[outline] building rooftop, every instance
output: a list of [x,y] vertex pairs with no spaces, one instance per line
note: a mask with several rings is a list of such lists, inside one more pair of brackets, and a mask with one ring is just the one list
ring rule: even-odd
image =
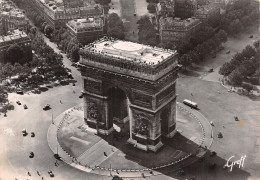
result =
[[0,36],[0,43],[6,42],[19,39],[22,38],[28,37],[26,36],[28,35],[24,32],[17,29],[11,34],[6,36]]
[[218,7],[213,4],[208,4],[206,5],[200,6],[197,10],[196,14],[197,13],[204,13],[202,14],[207,13],[208,13],[215,10],[220,9]]
[[59,11],[66,11],[66,13],[79,13],[79,11],[94,11],[90,13],[101,11],[102,14],[102,12],[101,7],[92,0],[86,1],[85,0],[84,5],[82,8],[81,6],[77,7],[69,7],[65,8],[63,3],[61,1],[47,0],[40,0],[46,7],[54,12]]
[[160,24],[162,28],[186,28],[190,27],[194,25],[200,24],[202,22],[198,19],[194,18],[190,18],[183,20],[179,19],[181,18],[165,17],[167,18],[160,18]]
[[178,4],[197,4],[197,0],[175,0],[175,3]]
[[157,10],[158,12],[163,11],[170,12],[174,12],[174,1],[172,0],[161,0],[157,5]]
[[99,40],[98,40],[84,48],[85,51],[91,52],[117,58],[120,58],[125,61],[132,61],[143,64],[154,65],[160,64],[163,61],[170,57],[174,54],[177,54],[177,52],[172,50],[167,50],[156,47],[152,47],[147,45],[140,44],[127,41],[117,40],[112,40],[104,38]]
[[0,0],[0,15],[5,16],[13,17],[16,18],[16,17],[19,18],[25,18],[25,16],[22,11],[15,6],[11,1],[4,0],[2,1]]
[[74,29],[75,31],[79,31],[90,30],[97,28],[101,28],[103,26],[103,22],[101,18],[89,18],[85,19],[78,19],[72,20],[67,23],[67,25]]

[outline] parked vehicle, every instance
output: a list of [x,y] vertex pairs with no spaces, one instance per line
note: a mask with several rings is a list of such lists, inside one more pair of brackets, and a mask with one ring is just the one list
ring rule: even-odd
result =
[[210,68],[208,72],[213,72],[214,71],[212,67],[211,70]]
[[51,176],[49,177],[54,177],[54,175],[52,171],[50,170],[49,169],[48,174]]
[[30,152],[29,158],[33,158],[34,157],[34,153],[32,152]]
[[197,107],[198,109],[198,107],[197,103],[191,101],[186,99],[184,99],[183,102],[184,104],[196,109]]
[[21,105],[21,102],[20,101],[16,101],[17,104],[20,105]]
[[59,160],[61,161],[62,159],[59,154],[54,154],[54,157]]
[[29,133],[26,132],[26,129],[23,129],[22,131],[22,135],[25,136]]
[[79,98],[83,98],[83,94],[84,95],[82,91],[79,97]]
[[223,138],[223,136],[221,132],[218,133],[218,138]]
[[73,79],[72,73],[70,72],[68,72],[68,78]]
[[24,94],[23,91],[19,90],[17,90],[16,93],[22,95]]
[[43,110],[47,110],[51,109],[50,105],[48,104],[46,104],[43,108]]
[[25,108],[23,109],[28,109],[27,105],[25,103],[23,107]]
[[35,137],[35,133],[33,132],[31,132],[31,137]]

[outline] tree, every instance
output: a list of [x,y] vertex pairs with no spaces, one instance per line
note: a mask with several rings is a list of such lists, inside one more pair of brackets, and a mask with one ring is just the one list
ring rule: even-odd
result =
[[235,19],[237,20],[232,21],[230,25],[228,31],[229,29],[229,34],[235,34],[233,35],[240,33],[242,31],[243,27],[243,26],[239,19]]
[[220,66],[219,74],[226,76],[228,76],[235,68],[231,63],[227,62],[225,62],[222,66],[221,68]]
[[184,66],[185,70],[186,70],[186,69],[190,64],[191,66],[191,57],[187,54],[185,54],[180,58],[179,63]]
[[16,62],[13,67],[14,68],[14,72],[19,75],[19,74],[23,72],[23,68],[22,65]]
[[43,81],[43,77],[41,75],[35,74],[35,75],[30,76],[32,77],[28,77],[27,82],[28,84],[34,87],[38,87],[39,83],[41,83]]
[[240,73],[237,69],[233,71],[229,74],[228,78],[231,85],[236,86],[240,86],[242,82],[242,77],[243,77],[241,73]]
[[223,30],[221,30],[215,35],[217,39],[218,39],[222,42],[226,42],[227,40],[227,33]]
[[253,85],[247,83],[243,83],[242,86],[242,87],[248,91],[249,93],[252,89],[253,91]]
[[0,103],[1,105],[6,103],[8,100],[7,98],[8,94],[4,89],[3,86],[0,86]]
[[43,22],[41,25],[41,29],[40,27],[42,33],[43,32],[44,32],[46,26],[48,25],[47,22]]
[[112,2],[111,1],[111,0],[95,0],[96,3],[103,5],[107,5]]
[[260,39],[259,39],[253,43],[254,47],[257,49],[259,49],[260,45]]
[[124,37],[124,28],[123,23],[119,16],[115,13],[111,13],[108,18],[108,26],[107,24],[108,29],[107,32],[108,36],[110,36],[116,38],[123,39]]
[[79,53],[79,47],[75,47],[72,49],[71,56],[73,62],[78,62],[80,58]]
[[52,32],[53,32],[53,28],[51,26],[47,25],[46,25],[44,29],[44,33],[45,33],[47,37],[50,37]]
[[196,63],[200,61],[199,57],[195,51],[193,51],[195,50],[191,51],[188,53],[191,60],[191,63]]
[[155,13],[156,11],[156,4],[150,3],[147,5],[147,9],[149,13]]
[[22,64],[26,63],[24,61],[24,53],[21,47],[17,44],[14,44],[10,46],[7,50],[7,62],[11,62],[9,63],[14,64],[16,62],[20,62],[18,63]]
[[153,46],[157,45],[156,32],[156,31],[150,20],[148,16],[142,16],[137,22],[139,31],[138,34],[138,36],[140,43],[147,44]]
[[244,48],[246,49],[243,49],[242,53],[241,51],[241,55],[247,59],[248,59],[256,55],[256,51],[255,50],[252,46],[248,45]]
[[121,30],[123,29],[118,26],[117,26],[113,28],[108,28],[107,34],[109,34],[107,35],[115,38],[122,39],[124,38],[124,32]]

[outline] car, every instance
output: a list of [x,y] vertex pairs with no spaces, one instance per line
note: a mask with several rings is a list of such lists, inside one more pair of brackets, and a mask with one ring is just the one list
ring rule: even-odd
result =
[[54,154],[54,157],[59,160],[61,161],[62,159],[59,154]]
[[52,171],[50,170],[49,169],[48,174],[51,176],[49,177],[54,177],[54,175]]
[[208,70],[208,72],[213,72],[214,71],[212,67],[211,69]]
[[26,132],[26,129],[23,129],[22,131],[22,135],[25,136],[29,133]]
[[17,90],[16,93],[22,95],[24,94],[23,91],[19,90]]
[[43,110],[47,110],[51,109],[50,105],[48,104],[46,104],[43,108]]
[[253,38],[253,35],[250,35],[249,38]]
[[229,54],[230,52],[230,50],[226,51],[226,54]]
[[35,137],[35,133],[33,132],[31,132],[31,137]]
[[234,117],[235,121],[239,121],[238,117],[234,116],[236,117]]
[[16,101],[17,104],[20,105],[21,105],[21,102],[20,101]]
[[34,157],[34,153],[32,152],[30,152],[29,158],[33,158]]
[[28,109],[27,105],[25,103],[23,107],[25,108],[23,109]]
[[71,79],[73,79],[72,73],[70,72],[69,71],[67,77]]
[[79,98],[83,98],[83,94],[84,95],[82,91],[79,97]]
[[223,138],[223,136],[221,132],[218,133],[218,138]]

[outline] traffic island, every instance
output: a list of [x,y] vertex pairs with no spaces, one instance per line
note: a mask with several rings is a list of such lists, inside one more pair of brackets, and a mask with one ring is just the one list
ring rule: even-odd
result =
[[183,104],[177,103],[177,132],[175,136],[171,138],[162,138],[163,147],[155,153],[151,151],[145,151],[138,149],[134,145],[127,142],[129,138],[129,122],[122,124],[114,125],[115,131],[111,134],[107,136],[97,133],[97,130],[89,128],[84,122],[83,113],[83,105],[81,104],[70,109],[60,115],[54,122],[50,128],[53,133],[48,133],[48,140],[51,148],[56,155],[57,143],[59,149],[58,153],[65,162],[77,168],[87,172],[106,176],[117,175],[121,177],[139,177],[157,175],[178,170],[194,162],[203,156],[211,145],[212,141],[212,129],[210,124],[205,117],[198,112]]

